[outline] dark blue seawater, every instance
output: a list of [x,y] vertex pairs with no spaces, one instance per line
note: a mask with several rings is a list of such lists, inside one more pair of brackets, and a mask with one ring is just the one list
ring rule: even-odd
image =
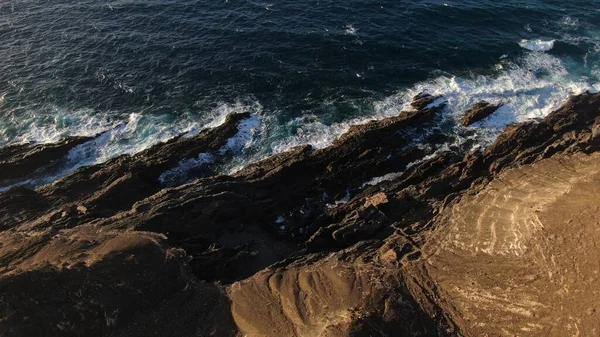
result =
[[546,115],[572,94],[600,88],[600,0],[503,1],[435,0],[409,1],[298,1],[165,1],[64,1],[12,0],[0,2],[0,144],[29,141],[48,142],[69,135],[89,135],[111,129],[107,136],[77,149],[69,155],[70,169],[98,162],[123,153],[134,153],[181,132],[193,133],[222,121],[226,113],[250,110],[254,115],[236,141],[237,159],[232,168],[305,142],[323,148],[353,123],[395,115],[407,107],[411,96],[423,90],[444,95],[448,101],[444,120],[458,119],[463,110],[480,99],[507,103],[493,118],[473,126],[482,145],[491,140],[508,123]]

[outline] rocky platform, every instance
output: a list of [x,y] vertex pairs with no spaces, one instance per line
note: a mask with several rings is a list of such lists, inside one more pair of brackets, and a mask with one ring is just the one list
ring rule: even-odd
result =
[[[470,151],[470,144],[433,156],[413,141],[414,132],[434,124],[442,108],[437,97],[418,95],[411,110],[391,118],[353,127],[328,148],[315,150],[306,145],[253,164],[229,176],[215,174],[232,155],[228,145],[250,114],[231,115],[222,125],[190,137],[178,137],[135,155],[118,157],[99,165],[81,168],[56,182],[33,189],[17,186],[0,194],[0,336],[591,336],[599,334],[600,253],[595,249],[600,238],[598,215],[600,178],[600,94],[577,95],[541,121],[509,126],[497,140],[483,151]],[[0,149],[0,180],[9,181],[42,171],[88,139],[76,138],[53,145],[26,145]],[[189,173],[178,183],[164,184],[164,173],[208,155],[213,161]],[[430,131],[421,140],[432,149],[448,140],[445,135]],[[375,186],[364,183],[380,176]],[[351,199],[340,202],[350,191]]]

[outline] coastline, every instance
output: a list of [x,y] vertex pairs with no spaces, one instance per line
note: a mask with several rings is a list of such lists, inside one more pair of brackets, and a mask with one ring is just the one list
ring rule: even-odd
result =
[[[576,95],[540,121],[509,125],[490,147],[472,152],[469,144],[431,157],[410,140],[410,128],[428,126],[444,105],[431,105],[438,98],[426,95],[413,103],[414,111],[352,127],[330,146],[318,150],[305,145],[252,164],[229,176],[217,175],[210,165],[203,167],[202,178],[176,187],[164,187],[158,178],[181,162],[209,152],[215,165],[228,156],[227,145],[251,116],[246,113],[230,115],[223,124],[188,138],[177,137],[134,155],[123,155],[98,165],[83,167],[57,181],[31,190],[19,186],[0,194],[1,223],[0,272],[5,317],[0,326],[1,335],[44,335],[185,336],[355,336],[381,333],[415,335],[502,335],[561,336],[594,331],[595,306],[593,285],[598,283],[594,269],[584,272],[576,268],[594,262],[594,250],[564,255],[577,247],[592,247],[596,235],[589,210],[599,204],[593,194],[600,173],[596,170],[600,145],[600,93]],[[3,170],[25,175],[34,161],[41,168],[54,147],[25,149],[29,162],[5,160]],[[433,147],[444,142],[444,134],[430,133],[423,141]],[[402,172],[371,187],[365,180]],[[565,223],[580,229],[578,236],[564,232]],[[562,254],[551,240],[559,240]],[[588,297],[585,308],[576,304]],[[345,201],[349,190],[356,191]]]

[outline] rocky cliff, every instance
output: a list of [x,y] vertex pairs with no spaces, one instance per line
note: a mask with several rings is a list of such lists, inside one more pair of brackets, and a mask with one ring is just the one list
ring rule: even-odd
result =
[[[253,164],[227,177],[216,173],[231,154],[227,143],[240,132],[249,114],[232,115],[221,125],[192,136],[180,136],[132,156],[124,155],[98,165],[83,167],[56,182],[33,189],[14,187],[0,194],[0,336],[592,336],[599,333],[600,254],[595,249],[600,236],[598,189],[600,185],[600,94],[577,95],[542,120],[509,126],[494,143],[483,150],[472,150],[468,143],[433,156],[423,147],[435,148],[448,140],[442,133],[430,132],[417,144],[412,140],[413,130],[430,127],[443,107],[438,98],[423,94],[415,98],[413,109],[394,117],[353,127],[326,149],[300,147]],[[9,182],[51,169],[68,152],[93,139],[75,138],[50,145],[19,145],[0,149],[0,180]],[[210,163],[198,166],[178,182],[164,178],[186,163],[209,157]],[[484,103],[467,113],[481,118],[498,108]]]

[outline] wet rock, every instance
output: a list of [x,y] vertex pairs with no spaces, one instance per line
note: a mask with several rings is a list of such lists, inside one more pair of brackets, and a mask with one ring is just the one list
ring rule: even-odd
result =
[[[163,172],[201,153],[216,153],[238,130],[238,123],[249,115],[233,115],[223,125],[189,138],[179,137],[132,156],[121,156],[105,163],[81,169],[55,183],[32,190],[15,188],[0,194],[0,288],[3,294],[0,334],[13,336],[46,335],[132,336],[153,335],[178,336],[182,335],[221,336],[244,335],[327,336],[380,335],[492,335],[506,327],[515,335],[536,324],[568,334],[550,308],[571,308],[559,317],[575,316],[586,324],[579,327],[584,334],[597,326],[592,315],[579,316],[596,302],[578,308],[572,296],[593,298],[594,276],[573,283],[578,291],[567,296],[565,288],[544,279],[550,270],[553,282],[577,276],[557,248],[573,251],[585,246],[573,259],[581,272],[597,261],[593,246],[596,207],[593,192],[597,178],[600,120],[600,94],[577,95],[542,120],[509,126],[497,140],[482,152],[459,148],[427,159],[424,146],[436,147],[445,137],[425,137],[420,147],[412,143],[411,131],[429,126],[441,108],[429,106],[437,98],[421,94],[415,98],[415,111],[353,127],[329,147],[317,150],[305,145],[248,166],[229,177],[208,173],[192,182],[167,188],[157,180]],[[364,184],[371,178],[402,172],[372,187]],[[518,205],[542,198],[554,206],[546,209],[537,200],[531,210]],[[543,234],[550,228],[554,237],[566,238],[547,245]],[[526,240],[524,245],[494,242],[494,238]],[[521,255],[508,256],[510,249],[520,249]],[[349,199],[339,203],[337,196],[349,194]],[[562,269],[553,269],[551,255]],[[538,289],[551,289],[546,297]]]
[[474,123],[482,120],[488,117],[501,107],[503,105],[502,103],[498,104],[492,104],[486,101],[482,101],[477,103],[467,110],[463,116],[461,120],[463,126],[469,126]]
[[[249,113],[229,115],[223,124],[215,128],[206,130],[193,137],[176,137],[166,142],[158,144],[134,156],[123,155],[98,165],[83,167],[71,174],[53,183],[37,188],[34,193],[41,199],[45,200],[44,208],[38,208],[33,205],[21,205],[27,208],[26,219],[34,219],[47,211],[47,207],[58,209],[77,203],[86,205],[86,213],[94,212],[96,216],[110,216],[120,211],[129,209],[134,203],[159,191],[163,188],[158,179],[162,173],[178,165],[181,161],[197,157],[200,153],[209,152],[217,152],[232,137],[238,132],[238,124],[243,120],[249,117]],[[7,227],[13,223],[6,223]],[[16,212],[21,210],[12,209]]]
[[422,92],[414,97],[412,103],[411,101],[411,106],[417,110],[422,110],[426,108],[431,104],[435,102],[438,99],[442,97],[440,96],[434,96],[428,93],[424,92]]
[[94,138],[95,137],[68,137],[56,143],[46,144],[35,144],[31,143],[11,145],[0,147],[0,181],[12,180],[24,177],[32,173],[36,170],[49,165],[65,156],[71,149]]

